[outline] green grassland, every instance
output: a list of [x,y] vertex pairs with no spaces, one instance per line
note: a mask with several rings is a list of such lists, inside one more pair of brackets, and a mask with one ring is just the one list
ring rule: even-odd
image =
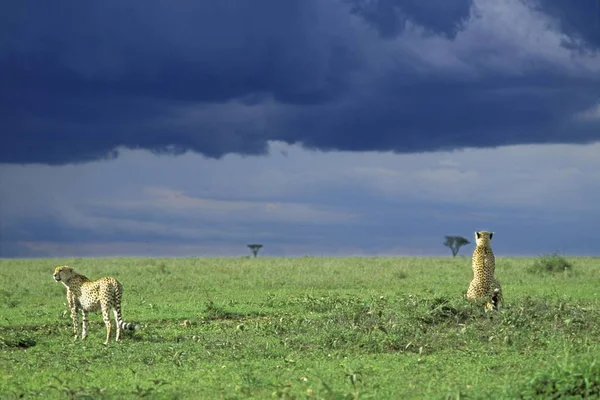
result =
[[[42,260],[0,260],[0,398],[215,398],[358,399],[559,398],[600,396],[600,258],[568,258],[572,269],[534,267],[535,258],[497,258],[496,274],[502,283],[505,300],[502,311],[485,313],[482,306],[463,299],[471,277],[470,258],[383,258],[218,258],[154,259],[131,258]],[[136,322],[142,329],[125,335],[124,341],[103,346],[105,331],[100,314],[91,314],[90,336],[85,341],[73,340],[64,287],[52,279],[53,267],[65,263],[92,279],[112,275],[124,285],[123,312],[125,321]]]

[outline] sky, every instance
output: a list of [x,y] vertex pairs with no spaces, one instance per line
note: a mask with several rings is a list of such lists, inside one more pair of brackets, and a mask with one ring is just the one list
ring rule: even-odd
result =
[[[596,237],[600,210],[600,0],[525,0],[284,0],[160,1],[108,0],[101,2],[21,0],[0,5],[0,257],[197,256],[248,256],[250,242],[264,245],[258,256],[451,256],[443,244],[445,235],[461,235],[474,242],[474,230],[495,231],[492,245],[497,256],[537,255],[556,252],[567,255],[600,255]],[[474,246],[471,242],[458,254],[469,255]]]

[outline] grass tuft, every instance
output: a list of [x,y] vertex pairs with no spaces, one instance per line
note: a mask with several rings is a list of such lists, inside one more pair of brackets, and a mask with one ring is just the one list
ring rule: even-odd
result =
[[17,334],[19,335],[4,336],[0,336],[0,349],[7,349],[11,348],[16,349],[27,349],[36,345],[37,344],[36,339],[28,335]]
[[563,257],[557,254],[558,253],[554,253],[550,255],[543,255],[536,259],[532,265],[527,269],[531,273],[538,274],[571,272],[573,269],[573,265],[567,260]]
[[538,375],[528,384],[523,387],[519,397],[524,398],[545,398],[552,399],[575,398],[600,398],[600,364],[594,359],[581,359],[576,362],[564,365],[557,365],[549,371],[546,371]]

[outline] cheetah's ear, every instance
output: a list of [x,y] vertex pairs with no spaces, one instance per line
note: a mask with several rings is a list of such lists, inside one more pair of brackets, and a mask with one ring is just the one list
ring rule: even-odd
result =
[[490,232],[489,237],[490,241],[492,239],[494,232]]
[[477,239],[479,239],[481,236],[480,232],[478,231],[475,232],[476,238]]

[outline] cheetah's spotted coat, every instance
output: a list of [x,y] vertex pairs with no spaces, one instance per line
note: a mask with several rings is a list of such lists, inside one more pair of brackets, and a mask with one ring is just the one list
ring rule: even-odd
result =
[[473,279],[470,283],[467,293],[467,299],[479,299],[484,298],[488,299],[486,306],[487,311],[493,309],[498,310],[502,299],[502,290],[499,282],[495,277],[495,257],[491,247],[491,240],[494,232],[480,231],[475,232],[476,243],[476,247],[473,253],[472,260]]
[[132,330],[135,329],[135,324],[123,322],[121,315],[122,286],[115,278],[109,277],[104,277],[94,281],[89,280],[88,278],[75,272],[71,267],[65,266],[57,266],[52,277],[58,282],[62,282],[67,289],[67,298],[73,323],[73,329],[76,339],[78,335],[78,310],[82,310],[82,332],[81,339],[86,339],[88,332],[87,326],[88,318],[88,313],[101,310],[107,331],[107,335],[104,344],[108,344],[111,331],[110,311],[113,310],[116,323],[116,336],[115,341],[119,341],[122,329]]

